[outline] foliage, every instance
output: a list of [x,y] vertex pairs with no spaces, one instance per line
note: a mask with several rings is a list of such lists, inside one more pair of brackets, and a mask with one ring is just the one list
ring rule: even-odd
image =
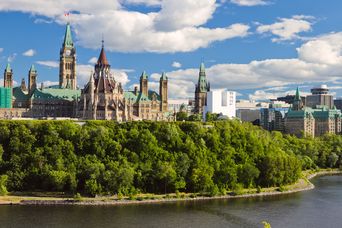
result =
[[[302,169],[323,168],[334,168],[342,166],[342,136],[326,135],[320,138],[298,138],[276,132],[270,133],[257,127],[234,120],[210,122],[210,125],[199,122],[138,122],[116,123],[112,121],[88,121],[82,126],[70,121],[0,121],[0,191],[64,191],[74,194],[78,192],[84,195],[95,196],[101,194],[117,194],[121,197],[125,195],[135,198],[138,192],[148,193],[197,192],[211,195],[224,194],[228,191],[241,192],[242,188],[284,186],[298,180]],[[201,116],[192,116],[193,120]]]

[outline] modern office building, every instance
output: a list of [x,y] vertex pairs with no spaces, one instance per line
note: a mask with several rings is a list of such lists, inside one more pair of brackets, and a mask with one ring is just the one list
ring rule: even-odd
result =
[[219,114],[220,116],[224,116],[228,118],[232,118],[236,117],[236,93],[237,92],[224,90],[217,89],[215,90],[210,90],[207,94],[207,104],[204,108],[203,117],[204,121],[206,118],[206,114],[209,112],[215,114]]

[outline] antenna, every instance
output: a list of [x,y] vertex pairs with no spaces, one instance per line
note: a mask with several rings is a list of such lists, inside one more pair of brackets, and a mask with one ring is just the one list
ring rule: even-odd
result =
[[104,48],[104,34],[102,32],[102,48]]

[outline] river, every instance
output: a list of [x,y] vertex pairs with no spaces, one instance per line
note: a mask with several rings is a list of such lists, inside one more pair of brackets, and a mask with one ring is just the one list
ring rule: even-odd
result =
[[322,227],[326,228],[335,227],[342,227],[342,176],[323,176],[312,180],[316,187],[314,190],[287,195],[244,199],[236,199],[164,203],[160,204],[115,206],[22,206],[18,205],[6,206],[0,206],[0,228],[37,227],[84,227],[144,227],[148,228],[179,227],[192,227],[196,228],[207,227],[213,228],[220,227],[263,227],[261,222],[265,220],[269,222],[273,228],[284,227],[294,228],[303,227]]

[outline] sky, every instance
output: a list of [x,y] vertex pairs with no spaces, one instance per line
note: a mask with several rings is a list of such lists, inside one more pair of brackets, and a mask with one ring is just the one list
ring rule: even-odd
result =
[[[0,0],[0,68],[4,69],[9,62],[14,72],[14,80],[18,83],[23,78],[27,79],[28,70],[33,63],[38,71],[38,81],[49,86],[58,83],[59,65],[59,53],[63,40],[66,22],[70,21],[77,52],[77,64],[78,84],[81,89],[88,80],[100,51],[103,36],[105,48],[116,80],[122,82],[126,90],[131,89],[138,83],[141,72],[145,70],[149,75],[149,87],[158,91],[158,82],[162,72],[166,72],[169,79],[169,98],[193,98],[197,80],[200,63],[205,62],[207,77],[211,84],[211,88],[233,90],[238,92],[238,99],[263,100],[294,93],[297,85],[304,94],[309,93],[311,88],[326,83],[336,97],[342,96],[342,16],[341,12],[342,0],[217,0],[104,0],[100,2],[91,0]],[[67,18],[66,12],[70,13]]]

